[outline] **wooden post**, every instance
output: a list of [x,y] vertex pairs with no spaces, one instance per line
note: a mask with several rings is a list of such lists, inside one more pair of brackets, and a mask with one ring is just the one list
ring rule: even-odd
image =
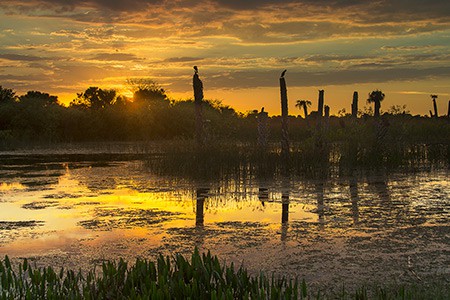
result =
[[194,66],[195,74],[194,72],[193,79],[194,98],[195,108],[195,117],[196,135],[195,133],[197,145],[198,147],[204,146],[205,142],[204,131],[202,107],[203,97],[203,84],[198,75],[198,70],[197,66]]
[[325,118],[329,118],[330,114],[329,116],[330,108],[328,105],[325,105],[324,109],[325,113]]
[[447,117],[450,118],[450,99],[448,102],[448,110]]
[[267,124],[268,118],[268,113],[264,111],[264,107],[262,107],[261,112],[258,113],[258,145],[261,149],[265,149],[267,148],[268,138],[268,128]]
[[434,117],[437,118],[438,118],[438,112],[437,107],[436,98],[438,98],[438,95],[430,95],[432,99],[434,111]]
[[353,96],[353,101],[351,106],[352,112],[352,117],[357,118],[358,108],[358,92],[356,91],[354,91]]
[[319,90],[318,108],[318,113],[319,117],[321,117],[323,116],[324,100],[324,90]]
[[281,150],[281,154],[284,159],[288,159],[290,154],[289,155],[290,149],[289,143],[288,120],[288,104],[287,91],[286,82],[284,77],[286,70],[284,70],[281,75],[279,80],[280,84],[281,107],[282,117],[282,131]]

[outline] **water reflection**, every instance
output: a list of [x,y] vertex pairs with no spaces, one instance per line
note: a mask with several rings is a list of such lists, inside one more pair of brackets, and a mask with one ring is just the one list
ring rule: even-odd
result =
[[269,192],[268,188],[259,186],[261,187],[258,188],[258,198],[260,201],[263,207],[264,207],[266,202],[269,201]]
[[325,220],[324,215],[325,217],[324,200],[324,182],[322,181],[320,181],[315,183],[315,191],[317,199],[317,212],[318,216],[319,224],[323,225]]
[[196,191],[196,227],[203,227],[204,225],[204,217],[205,199],[206,199],[209,192],[209,188],[197,188]]
[[359,220],[359,215],[358,200],[359,202],[358,187],[357,178],[353,176],[350,179],[349,183],[350,193],[352,212],[353,223],[354,225],[358,224]]
[[[423,262],[421,267],[430,269],[433,261],[445,261],[440,252],[448,246],[448,225],[450,206],[449,175],[445,172],[386,175],[382,173],[312,181],[286,176],[263,180],[255,177],[229,174],[218,180],[192,182],[183,178],[157,176],[148,171],[140,161],[125,161],[99,165],[78,162],[76,168],[66,167],[55,183],[46,181],[47,170],[34,165],[31,171],[42,184],[32,187],[25,184],[30,177],[12,176],[0,170],[0,226],[0,255],[23,253],[40,257],[56,253],[88,262],[106,253],[112,258],[142,256],[161,251],[169,253],[187,251],[193,245],[209,250],[237,263],[244,261],[251,268],[295,272],[300,269],[327,275],[328,267],[319,268],[320,263],[331,265],[343,274],[355,274],[354,269],[377,271],[382,270],[391,263],[386,257],[387,252],[396,269],[401,269],[401,259],[392,258],[414,252]],[[30,253],[23,249],[36,241],[41,243]],[[27,175],[26,165],[18,168]],[[71,240],[70,248],[64,240]],[[77,253],[73,257],[66,253]]]
[[281,227],[281,239],[282,241],[286,240],[288,232],[289,227],[288,223],[289,219],[289,215],[290,195],[289,190],[284,190],[282,193],[282,206]]

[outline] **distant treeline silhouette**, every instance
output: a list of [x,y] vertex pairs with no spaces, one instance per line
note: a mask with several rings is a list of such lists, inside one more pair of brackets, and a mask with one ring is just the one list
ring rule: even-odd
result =
[[[163,88],[153,81],[142,79],[128,80],[133,92],[132,99],[121,95],[116,90],[90,87],[83,92],[77,94],[77,98],[72,101],[69,106],[64,106],[58,101],[58,97],[37,91],[29,91],[23,95],[18,95],[11,89],[0,87],[0,145],[4,148],[18,141],[27,142],[74,142],[97,141],[141,141],[167,139],[192,139],[195,135],[195,109],[194,100],[176,101],[169,98]],[[258,119],[261,115],[258,110],[242,113],[237,112],[232,108],[217,101],[203,100],[202,114],[205,121],[205,134],[211,139],[229,140],[258,143]],[[403,108],[398,106],[381,115],[389,128],[388,137],[394,142],[410,142],[419,143],[442,142],[447,143],[450,139],[450,124],[447,119],[413,116],[405,112]],[[338,142],[350,139],[357,139],[362,143],[374,134],[371,122],[370,110],[364,112],[358,111],[359,119],[342,111],[339,117],[333,116],[327,118],[327,141]],[[289,115],[289,134],[292,141],[307,141],[314,138],[316,128],[315,124],[318,112],[309,114],[307,118]],[[267,117],[268,141],[280,141],[281,133],[281,116]],[[374,94],[369,96],[375,104],[375,114],[380,114],[380,99],[384,98],[384,94]],[[308,114],[306,107],[312,103],[308,100],[299,100],[297,113]],[[352,112],[355,116],[355,105],[349,98],[349,105],[353,107]]]

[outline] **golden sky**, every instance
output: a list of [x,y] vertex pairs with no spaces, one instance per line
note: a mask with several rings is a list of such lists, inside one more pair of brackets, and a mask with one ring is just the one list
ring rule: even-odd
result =
[[291,115],[301,113],[294,105],[297,99],[310,99],[316,107],[318,89],[325,89],[325,100],[334,115],[343,108],[349,111],[354,89],[360,93],[360,107],[366,105],[367,94],[374,89],[380,89],[387,95],[381,109],[387,110],[390,105],[406,105],[413,114],[426,114],[432,107],[430,93],[437,94],[440,114],[446,113],[450,92],[450,2],[445,0],[337,0],[333,1],[317,0],[298,1],[280,0],[210,0],[202,1],[180,0],[1,0],[0,5],[0,85],[14,89],[20,94],[30,90],[37,90],[59,96],[66,103],[90,86],[119,89],[126,93],[126,78],[147,77],[155,80],[165,87],[172,98],[183,99],[192,97],[192,65],[198,65],[204,85],[206,98],[221,100],[243,112],[264,106],[272,115],[280,112],[278,80],[281,71],[288,69],[286,76]]

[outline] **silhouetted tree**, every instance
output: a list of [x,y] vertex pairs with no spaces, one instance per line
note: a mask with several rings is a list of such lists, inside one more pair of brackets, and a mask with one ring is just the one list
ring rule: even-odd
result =
[[296,105],[294,105],[300,109],[303,109],[305,118],[306,119],[308,115],[308,106],[311,106],[311,101],[307,100],[297,100]]
[[29,102],[32,102],[37,105],[44,107],[46,107],[52,105],[58,105],[58,97],[56,96],[49,95],[48,93],[44,93],[37,91],[29,91],[24,95],[19,96],[19,101],[22,103],[27,103],[32,104]]
[[376,90],[369,93],[369,98],[367,99],[368,103],[374,103],[374,116],[376,117],[380,116],[380,114],[381,102],[384,100],[385,96],[386,95],[379,90]]
[[26,94],[19,96],[14,108],[14,114],[11,120],[11,126],[16,132],[18,138],[28,140],[51,141],[59,141],[61,136],[60,131],[61,124],[65,118],[65,108],[58,103],[58,97],[37,91],[28,91]]
[[16,98],[15,92],[11,89],[1,87],[0,85],[0,130],[5,130],[10,129],[11,120],[12,120],[14,114],[14,102]]
[[165,90],[155,81],[151,79],[147,78],[132,78],[127,80],[127,84],[132,92],[133,94],[133,102],[137,104],[148,104],[152,105],[156,103],[164,103],[161,101],[168,100]]
[[95,110],[102,109],[112,105],[116,99],[117,93],[114,89],[106,90],[101,89],[97,87],[89,87],[85,92],[77,94],[77,98],[73,100],[70,104],[70,106],[75,107],[87,109],[87,108]]
[[4,88],[0,85],[0,104],[10,102],[14,100],[16,96],[15,97],[15,93],[12,89]]

